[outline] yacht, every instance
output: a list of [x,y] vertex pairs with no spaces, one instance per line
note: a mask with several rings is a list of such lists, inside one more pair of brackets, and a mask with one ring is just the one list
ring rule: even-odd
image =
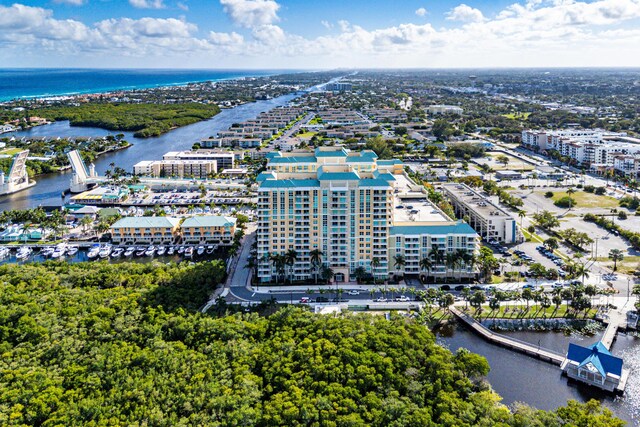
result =
[[87,255],[88,259],[94,259],[98,257],[99,253],[101,248],[99,244],[95,244],[91,246],[87,252]]
[[67,255],[71,257],[72,256],[76,255],[79,250],[79,247],[75,245],[71,245],[67,247]]
[[42,249],[40,254],[44,257],[51,257],[55,249],[54,247],[47,246]]
[[25,259],[29,257],[31,255],[32,251],[33,250],[29,247],[27,246],[23,246],[18,249],[18,250],[16,254],[16,258],[19,260]]
[[124,250],[123,248],[118,247],[112,250],[110,257],[111,255],[111,258],[118,258],[123,254]]
[[0,247],[0,258],[4,258],[9,255],[10,250],[6,247]]
[[215,250],[215,246],[211,245],[208,245],[206,249],[206,253],[207,255],[211,255]]
[[65,254],[66,250],[66,245],[65,243],[61,243],[57,245],[56,246],[54,250],[51,254],[51,259],[56,259],[63,258]]
[[205,247],[203,246],[198,246],[197,249],[197,255],[199,256],[203,255],[205,251]]
[[166,247],[164,246],[160,246],[157,248],[156,255],[159,256],[163,256],[166,252]]
[[148,247],[145,252],[145,256],[152,256],[154,255],[156,248],[152,245]]
[[189,258],[193,257],[193,251],[194,253],[193,247],[189,246],[190,247],[186,247],[184,251],[184,256]]
[[142,246],[138,246],[135,250],[136,251],[135,254],[137,257],[141,257],[145,255],[146,249],[146,248]]
[[102,246],[99,251],[99,256],[104,259],[109,257],[112,251],[112,249],[111,245],[107,245],[109,244]]
[[179,248],[178,246],[177,253],[179,254],[183,254],[185,252],[185,248],[184,246],[180,246]]
[[128,246],[123,254],[123,256],[128,257],[134,256],[133,255],[135,251],[135,247],[131,246]]
[[170,255],[168,256],[174,255],[175,251],[175,247],[173,246],[169,246],[168,250],[167,251],[167,255]]

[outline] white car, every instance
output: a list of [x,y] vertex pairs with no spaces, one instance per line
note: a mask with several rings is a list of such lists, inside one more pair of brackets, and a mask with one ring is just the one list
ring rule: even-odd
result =
[[349,295],[356,296],[360,294],[361,293],[357,290],[350,290],[346,293]]
[[380,297],[376,299],[375,298],[374,302],[387,302],[387,299],[384,297]]
[[401,302],[405,302],[410,301],[410,298],[404,295],[402,295],[400,296],[395,298],[396,301]]

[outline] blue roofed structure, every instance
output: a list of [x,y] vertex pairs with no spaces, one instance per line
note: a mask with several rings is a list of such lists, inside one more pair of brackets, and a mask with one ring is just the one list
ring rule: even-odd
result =
[[610,391],[616,391],[620,384],[622,378],[625,373],[623,369],[623,359],[612,355],[600,341],[590,346],[585,347],[572,343],[569,346],[565,361],[562,366],[563,371],[571,378]]

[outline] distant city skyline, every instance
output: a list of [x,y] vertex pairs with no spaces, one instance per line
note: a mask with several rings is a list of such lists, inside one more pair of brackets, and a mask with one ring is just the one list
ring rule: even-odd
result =
[[307,2],[299,0],[67,0],[7,2],[0,0],[0,55],[4,67],[216,68],[293,69],[362,68],[553,67],[640,67],[637,50],[640,45],[640,0],[594,0],[459,1],[411,0],[400,2],[369,0]]

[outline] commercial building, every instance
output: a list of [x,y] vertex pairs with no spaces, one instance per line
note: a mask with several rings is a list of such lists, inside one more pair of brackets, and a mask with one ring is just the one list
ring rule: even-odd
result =
[[611,392],[618,391],[624,376],[628,376],[628,372],[623,369],[623,359],[613,356],[600,341],[588,347],[584,347],[570,342],[566,358],[561,367],[564,373],[570,378]]
[[427,112],[431,114],[458,114],[458,115],[462,114],[464,110],[461,107],[452,105],[431,105],[427,107]]
[[467,218],[469,224],[479,235],[487,240],[494,240],[504,243],[515,243],[520,241],[521,239],[517,224],[516,219],[487,197],[472,189],[468,185],[457,183],[446,183],[441,187],[445,195],[451,203],[458,218]]
[[142,161],[133,166],[133,174],[156,177],[165,177],[188,178],[204,179],[212,175],[217,173],[217,162],[214,160],[159,160],[155,161]]
[[[322,269],[331,268],[335,282],[353,281],[357,272],[364,271],[378,279],[385,279],[391,275],[420,274],[419,264],[421,257],[432,256],[434,247],[449,254],[463,249],[470,255],[477,250],[477,235],[469,226],[452,221],[427,200],[426,190],[421,185],[417,185],[405,174],[402,162],[398,160],[379,160],[374,152],[367,150],[355,153],[338,146],[318,148],[314,151],[286,153],[274,152],[268,156],[267,170],[259,175],[257,244],[258,278],[263,283],[273,281],[283,274],[283,266],[272,260],[274,255],[283,255],[293,250],[298,257],[286,267],[284,273],[291,280],[309,280]],[[447,274],[442,269],[445,260],[438,258],[433,272]],[[312,251],[321,251],[319,266],[313,265]],[[396,255],[402,255],[406,262],[397,263]]]
[[198,150],[188,151],[176,151],[168,152],[163,156],[163,160],[192,160],[215,161],[218,169],[234,168],[237,162],[241,157],[242,153],[238,153],[229,151],[222,151],[203,149]]
[[236,218],[219,216],[194,216],[184,220],[180,227],[180,232],[182,236],[182,242],[188,244],[211,244],[228,245],[232,243],[236,228]]
[[329,83],[325,85],[325,90],[327,91],[340,92],[347,91],[351,91],[352,89],[352,85],[351,83],[339,82],[335,82],[333,83]]
[[157,216],[158,217],[126,217],[119,220],[110,227],[112,242],[116,244],[169,244],[176,243],[179,237],[178,229],[180,221],[178,218]]

